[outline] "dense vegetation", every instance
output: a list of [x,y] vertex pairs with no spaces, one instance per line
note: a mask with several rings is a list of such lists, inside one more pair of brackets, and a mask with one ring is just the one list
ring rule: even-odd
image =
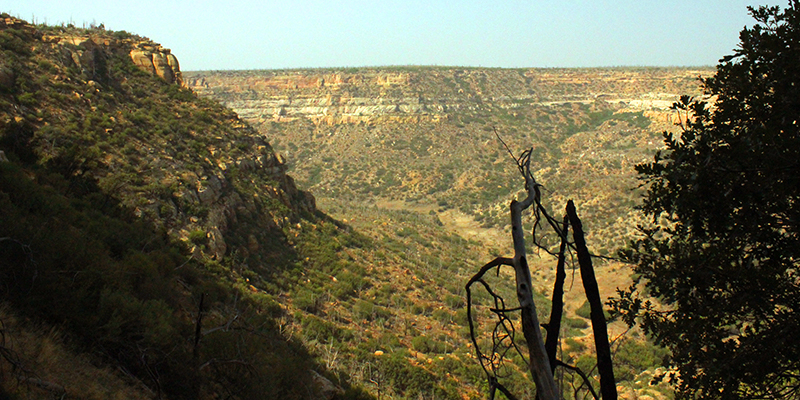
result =
[[[686,97],[674,106],[684,115],[681,135],[665,134],[666,151],[657,153],[653,161],[636,166],[648,189],[642,208],[649,221],[624,255],[635,267],[639,283],[622,292],[615,304],[632,325],[636,317],[649,335],[672,351],[671,362],[680,378],[677,388],[681,398],[724,399],[796,399],[800,393],[800,344],[797,339],[800,292],[798,265],[800,254],[798,202],[800,195],[800,132],[797,125],[800,94],[800,3],[792,0],[787,8],[763,7],[749,9],[758,24],[741,32],[740,45],[733,55],[722,59],[715,75],[703,81],[707,95],[717,99],[713,105]],[[661,301],[657,304],[647,299],[651,296]]]

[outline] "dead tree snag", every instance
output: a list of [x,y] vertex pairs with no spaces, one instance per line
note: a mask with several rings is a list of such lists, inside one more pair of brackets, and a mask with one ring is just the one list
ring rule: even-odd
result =
[[591,256],[585,243],[581,221],[578,217],[573,201],[569,200],[566,209],[570,223],[573,227],[573,233],[575,246],[585,293],[590,306],[590,315],[595,343],[598,371],[600,375],[601,395],[604,400],[617,400],[616,384],[613,371],[609,341],[603,307],[593,269]]
[[[561,397],[553,375],[559,365],[580,375],[592,396],[597,400],[598,396],[586,375],[575,367],[564,364],[556,358],[556,353],[563,309],[563,287],[567,254],[574,250],[577,254],[581,275],[591,308],[591,317],[597,352],[599,370],[601,378],[601,393],[604,400],[616,400],[617,396],[611,359],[605,319],[589,253],[584,240],[582,227],[573,203],[569,201],[563,223],[559,223],[549,215],[541,204],[540,184],[536,182],[530,170],[531,150],[527,150],[515,159],[520,173],[524,176],[526,197],[522,201],[512,200],[510,208],[514,254],[513,258],[499,257],[484,265],[466,284],[467,314],[471,338],[480,364],[486,374],[492,400],[498,390],[510,399],[516,399],[498,379],[506,354],[513,350],[525,359],[521,349],[515,341],[516,327],[511,317],[512,313],[520,312],[519,322],[528,349],[526,362],[535,384],[538,400],[555,400]],[[548,251],[536,241],[536,230],[542,228],[541,218],[554,230],[561,239],[550,321],[544,327],[547,333],[547,342],[543,339],[533,297],[533,286],[527,258],[522,220],[522,213],[531,207],[534,212],[533,243],[536,247]],[[477,282],[488,294],[493,306],[488,309],[493,315],[495,325],[492,331],[491,349],[481,349],[476,330],[473,306],[473,286]],[[505,300],[484,278],[495,269],[498,276],[503,265],[514,268],[516,296],[519,307],[506,307]],[[573,242],[569,241],[567,235],[569,224],[573,226]]]
[[[512,259],[500,257],[485,265],[468,283],[466,287],[468,306],[468,316],[472,340],[485,371],[484,360],[488,360],[494,369],[493,357],[496,352],[494,348],[490,358],[481,353],[475,335],[471,312],[471,285],[479,281],[495,299],[496,313],[500,319],[504,333],[513,341],[513,324],[504,314],[512,310],[505,309],[503,299],[495,294],[482,279],[484,274],[492,269],[503,265],[510,266],[514,269],[516,284],[516,291],[522,323],[522,330],[528,349],[528,361],[530,370],[537,388],[539,400],[556,400],[558,395],[549,360],[539,326],[540,326],[533,297],[531,276],[527,260],[522,222],[522,213],[533,205],[539,205],[540,198],[539,185],[530,172],[530,162],[531,150],[526,150],[517,160],[518,167],[525,180],[526,197],[523,201],[512,200],[510,207],[514,255]],[[490,377],[491,397],[499,383],[487,372]],[[505,388],[499,387],[505,392]]]

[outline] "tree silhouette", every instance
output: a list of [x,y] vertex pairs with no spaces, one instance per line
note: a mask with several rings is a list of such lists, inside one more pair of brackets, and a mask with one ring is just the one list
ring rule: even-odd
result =
[[650,222],[640,228],[642,234],[621,255],[632,264],[639,279],[629,289],[621,290],[612,305],[631,326],[638,322],[651,337],[672,351],[671,363],[679,379],[676,387],[681,397],[708,399],[784,399],[800,397],[800,274],[800,130],[800,9],[798,1],[791,1],[785,11],[777,7],[748,8],[758,24],[741,31],[739,49],[719,62],[715,76],[702,80],[710,104],[684,96],[673,108],[682,115],[680,136],[664,133],[666,150],[657,152],[653,161],[635,167],[647,189],[641,209]]

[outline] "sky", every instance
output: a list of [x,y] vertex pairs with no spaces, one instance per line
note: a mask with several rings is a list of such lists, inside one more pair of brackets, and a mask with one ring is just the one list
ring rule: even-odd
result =
[[424,65],[521,68],[637,66],[712,66],[737,47],[739,31],[754,24],[746,5],[787,5],[788,1],[768,3],[737,0],[532,0],[457,1],[417,0],[398,1],[232,0],[125,0],[80,1],[76,0],[0,0],[0,10],[31,22],[55,25],[72,23],[77,26],[104,25],[106,29],[126,31],[147,37],[169,49],[176,55],[184,71],[205,70],[362,67],[367,66]]

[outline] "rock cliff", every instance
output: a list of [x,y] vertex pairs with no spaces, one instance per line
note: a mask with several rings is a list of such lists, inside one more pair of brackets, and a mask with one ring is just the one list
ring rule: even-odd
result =
[[445,117],[444,106],[428,104],[408,89],[411,77],[406,73],[388,73],[380,71],[369,71],[355,74],[335,73],[304,74],[300,73],[244,73],[240,78],[236,72],[206,73],[193,73],[185,84],[201,95],[227,94],[228,106],[235,109],[244,119],[269,120],[280,122],[289,122],[301,119],[309,119],[318,124],[332,125],[342,123],[348,124],[389,122],[416,123],[423,121],[438,121]]
[[238,112],[243,119],[257,123],[309,120],[316,124],[360,124],[440,122],[452,117],[456,113],[495,106],[510,109],[525,105],[570,101],[591,102],[597,100],[623,102],[638,110],[665,110],[679,94],[696,91],[696,79],[704,69],[469,69],[438,67],[399,67],[395,69],[373,68],[325,71],[310,70],[272,71],[241,71],[187,72],[186,85],[202,96],[214,97]]
[[169,83],[183,84],[178,60],[170,51],[157,44],[149,42],[141,42],[136,44],[136,48],[130,51],[131,58],[136,65],[142,69],[163,79]]
[[[111,35],[102,29],[88,30],[79,30],[62,28],[55,31],[39,32],[33,26],[13,18],[7,18],[1,22],[0,30],[14,27],[27,31],[40,40],[41,44],[59,50],[61,54],[61,61],[64,66],[78,68],[88,80],[102,80],[107,73],[106,63],[111,55],[128,53],[135,65],[151,74],[158,76],[168,83],[182,84],[182,78],[178,60],[170,51],[159,44],[144,38],[131,36]],[[0,76],[0,84],[2,84],[2,76]]]

